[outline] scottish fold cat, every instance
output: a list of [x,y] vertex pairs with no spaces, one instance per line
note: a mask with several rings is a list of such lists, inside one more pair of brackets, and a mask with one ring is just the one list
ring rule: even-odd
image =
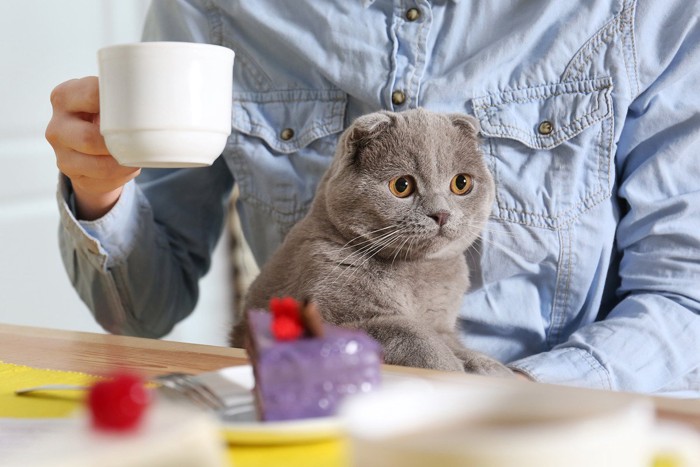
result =
[[[501,363],[461,345],[455,329],[457,313],[469,284],[469,275],[464,253],[481,233],[494,199],[494,183],[478,146],[478,123],[470,116],[458,114],[437,114],[421,108],[398,113],[378,112],[360,117],[341,135],[334,159],[320,184],[308,215],[291,229],[280,248],[262,269],[248,291],[245,308],[266,308],[271,296],[290,296],[315,301],[325,320],[334,324],[364,329],[383,345],[385,363],[400,365],[485,374],[510,375],[511,371]],[[245,323],[238,323],[231,332],[233,346],[243,347]]]

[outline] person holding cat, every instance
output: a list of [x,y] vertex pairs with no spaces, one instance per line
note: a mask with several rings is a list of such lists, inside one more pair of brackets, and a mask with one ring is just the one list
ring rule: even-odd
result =
[[[97,78],[91,77],[62,83],[52,93],[54,115],[46,131],[61,171],[59,206],[61,213],[60,245],[67,271],[76,289],[104,328],[115,333],[160,337],[191,312],[197,299],[197,281],[207,271],[211,252],[221,232],[227,199],[234,182],[242,192],[238,205],[246,237],[259,264],[266,264],[295,224],[305,216],[344,131],[361,117],[384,109],[399,115],[420,107],[442,114],[468,114],[478,123],[479,149],[495,184],[488,222],[465,255],[471,287],[459,302],[456,326],[463,345],[539,382],[690,397],[700,397],[700,164],[692,158],[700,144],[700,8],[695,2],[634,0],[488,2],[488,6],[462,0],[399,2],[368,0],[313,2],[155,0],[150,8],[143,39],[218,43],[235,49],[233,131],[223,154],[210,168],[140,171],[118,166],[104,146],[95,118],[99,114]],[[456,220],[437,211],[428,213],[435,225]],[[406,149],[395,138],[386,151]],[[389,191],[400,178],[392,174],[385,185]],[[345,190],[362,190],[362,186],[342,181]],[[400,184],[405,190],[414,180],[404,177]]]

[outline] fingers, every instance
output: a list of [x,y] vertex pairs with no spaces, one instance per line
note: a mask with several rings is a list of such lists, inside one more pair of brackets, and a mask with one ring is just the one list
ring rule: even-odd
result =
[[86,154],[110,154],[99,131],[99,99],[98,82],[96,77],[86,77],[86,78],[70,80],[58,85],[51,94],[51,101],[53,108],[53,114],[46,131],[46,138],[54,148],[58,155],[62,148],[70,148]]
[[105,193],[122,186],[135,177],[141,172],[139,168],[121,166],[113,157],[106,155],[93,155],[85,154],[75,150],[65,149],[57,159],[57,165],[60,171],[71,179],[74,186],[86,193]]
[[98,78],[93,76],[83,78],[70,80],[60,84],[52,91],[50,99],[54,112],[58,111],[65,112],[79,112],[95,114],[99,113],[99,89]]
[[85,154],[96,155],[108,155],[109,151],[99,130],[99,125],[82,119],[78,115],[58,113],[53,116],[46,130],[46,138],[52,145],[57,152],[62,148],[68,148]]
[[100,217],[109,211],[119,197],[123,186],[140,173],[140,169],[122,166],[111,156],[99,131],[99,96],[98,81],[96,77],[86,77],[65,82],[57,86],[53,91],[50,98],[54,112],[46,130],[46,138],[53,147],[56,157],[56,163],[60,171],[71,179],[75,196],[77,213],[83,219],[94,219]]

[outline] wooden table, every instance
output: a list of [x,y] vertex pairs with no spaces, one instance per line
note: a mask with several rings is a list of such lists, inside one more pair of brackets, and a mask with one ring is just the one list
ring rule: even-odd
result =
[[[0,360],[9,363],[66,371],[77,371],[99,375],[118,368],[127,368],[137,370],[148,377],[168,372],[179,371],[193,373],[211,371],[230,366],[247,364],[247,357],[243,350],[230,348],[110,335],[46,329],[31,327],[0,324]],[[649,397],[654,403],[660,419],[677,420],[689,424],[700,432],[700,399],[689,400]],[[456,381],[475,386],[530,385],[534,383],[516,380],[508,380],[392,366],[387,366],[388,371],[411,374],[428,379]],[[622,399],[640,396],[621,393],[544,385],[548,389],[580,394],[586,397],[618,397]]]

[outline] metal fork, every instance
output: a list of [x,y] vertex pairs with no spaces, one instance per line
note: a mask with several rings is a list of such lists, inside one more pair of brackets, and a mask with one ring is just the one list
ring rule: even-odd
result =
[[213,390],[210,386],[193,375],[182,373],[170,373],[154,378],[157,382],[161,383],[160,391],[167,396],[168,391],[173,391],[176,398],[184,396],[191,402],[201,408],[212,411],[224,422],[229,421],[233,422],[248,421],[256,419],[256,410],[252,402],[252,394],[247,398],[224,399],[220,394]]
[[80,391],[89,389],[89,387],[80,385],[64,384],[46,384],[48,385],[43,385],[31,387],[15,390],[15,395],[24,395],[40,391],[52,391],[71,390],[75,390]]
[[[228,413],[230,409],[234,409],[244,404],[228,404],[218,395],[206,385],[196,379],[192,374],[180,373],[175,372],[161,375],[154,378],[149,381],[159,384],[158,390],[167,397],[176,400],[186,400],[201,408],[218,412],[224,412]],[[15,391],[15,395],[25,395],[40,391],[84,390],[88,390],[90,386],[63,384],[49,384],[20,389]]]
[[184,395],[189,401],[202,408],[219,412],[229,408],[224,400],[207,386],[189,374],[175,372],[157,376],[153,381],[161,384],[162,392],[167,395],[170,390],[176,397]]

